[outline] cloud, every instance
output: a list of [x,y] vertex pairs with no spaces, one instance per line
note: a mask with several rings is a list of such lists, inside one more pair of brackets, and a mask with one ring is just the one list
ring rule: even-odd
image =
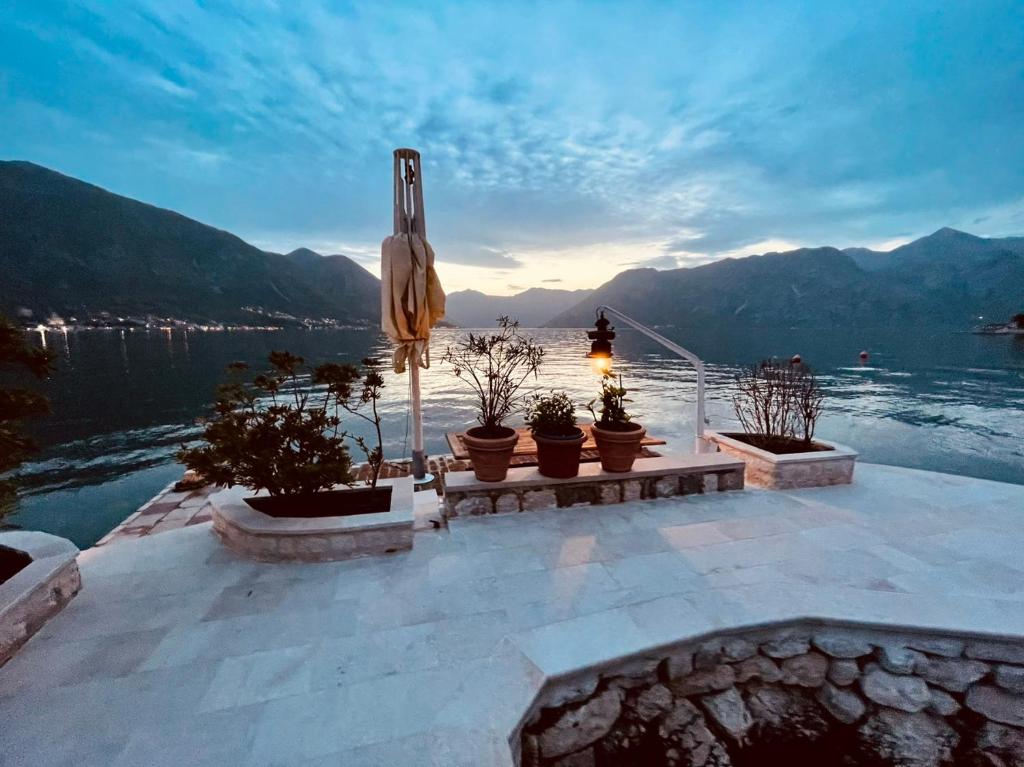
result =
[[[1023,233],[1018,191],[1024,187],[1024,143],[1018,141],[1024,98],[1019,10],[1010,3],[977,14],[969,5],[944,7],[942,15],[913,2],[846,8],[797,1],[719,6],[605,4],[597,14],[581,4],[338,4],[325,1],[169,3],[159,0],[82,0],[73,10],[49,3],[16,3],[0,32],[0,124],[7,156],[30,159],[262,242],[283,246],[345,244],[322,252],[350,252],[371,265],[391,224],[391,151],[411,145],[422,151],[428,230],[440,261],[466,267],[451,272],[470,287],[509,268],[524,285],[559,279],[573,287],[598,281],[621,263],[666,266],[739,254],[768,240],[809,245],[885,242],[904,232],[923,234],[945,225],[984,225],[989,235]],[[415,62],[395,54],[414,40]],[[636,242],[656,246],[630,252]]]
[[495,248],[473,245],[455,245],[450,247],[439,249],[435,246],[438,261],[469,266],[506,270],[523,268],[523,263],[505,251]]
[[621,266],[630,268],[676,269],[679,265],[677,257],[672,255],[664,255],[633,261],[620,263]]
[[541,282],[544,283],[560,283],[564,281],[560,278],[549,278],[547,279],[542,279]]

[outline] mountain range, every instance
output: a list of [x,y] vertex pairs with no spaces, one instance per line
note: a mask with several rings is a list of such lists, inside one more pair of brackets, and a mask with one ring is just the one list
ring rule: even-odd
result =
[[786,252],[725,259],[695,267],[670,270],[638,269],[624,271],[594,291],[586,300],[559,313],[547,325],[573,327],[592,324],[595,304],[613,305],[642,322],[696,328],[714,323],[740,323],[747,326],[820,327],[855,325],[862,327],[929,324],[967,328],[983,315],[990,321],[1005,320],[1024,307],[1024,237],[983,238],[945,227],[930,235],[884,253],[858,247],[841,250],[832,247],[804,248]]
[[[295,317],[373,326],[379,321],[379,279],[344,254],[324,256],[303,247],[285,255],[261,250],[231,234],[175,213],[124,197],[31,163],[0,161],[0,312],[10,314],[25,308],[41,319],[54,312],[66,317],[106,311],[119,316],[162,316],[189,320],[252,324]],[[697,327],[720,323],[790,327],[871,326],[937,324],[965,328],[982,316],[991,321],[1004,320],[1024,308],[1024,237],[985,238],[946,228],[887,252],[858,248],[819,247],[721,260],[695,267],[666,270],[628,269],[594,290],[529,289],[513,296],[491,296],[467,289],[448,296],[448,320],[463,326],[491,326],[500,314],[518,318],[524,326],[582,327],[592,324],[594,305],[610,304],[649,324]]]
[[561,309],[584,301],[594,291],[585,289],[571,290],[540,288],[531,288],[511,296],[495,296],[472,290],[456,291],[447,296],[446,306],[447,318],[457,325],[471,328],[494,327],[499,316],[507,316],[517,319],[523,327],[540,327],[550,321]]
[[379,322],[379,280],[345,255],[321,256],[304,248],[285,255],[263,251],[230,234],[169,211],[139,202],[27,162],[0,162],[0,311],[9,314],[25,308],[41,319],[53,312],[63,316],[84,316],[105,311],[118,316],[151,315],[189,320],[257,324],[276,314],[362,324]]

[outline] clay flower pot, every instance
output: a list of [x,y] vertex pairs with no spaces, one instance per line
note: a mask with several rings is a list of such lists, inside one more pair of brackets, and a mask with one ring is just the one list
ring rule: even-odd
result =
[[583,432],[577,428],[576,434],[565,436],[558,436],[546,435],[534,432],[533,437],[537,447],[538,463],[539,472],[544,476],[554,478],[570,478],[578,475],[582,446],[586,438]]
[[518,436],[514,429],[504,427],[500,429],[501,436],[496,437],[482,436],[483,427],[473,427],[463,437],[476,478],[481,481],[497,482],[505,479]]
[[596,422],[591,429],[599,452],[602,469],[609,472],[626,472],[631,470],[635,459],[640,449],[641,442],[646,432],[644,428],[638,424],[632,422],[627,424],[628,428],[624,430],[614,430],[600,427]]

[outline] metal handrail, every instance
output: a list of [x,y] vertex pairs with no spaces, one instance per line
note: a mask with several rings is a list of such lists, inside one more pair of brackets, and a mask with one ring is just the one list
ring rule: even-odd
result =
[[703,452],[708,448],[704,439],[705,427],[708,423],[705,416],[705,374],[704,363],[697,355],[673,342],[646,326],[613,307],[606,305],[598,305],[596,312],[604,312],[612,315],[691,363],[697,371],[697,412],[696,435],[695,443],[697,452]]

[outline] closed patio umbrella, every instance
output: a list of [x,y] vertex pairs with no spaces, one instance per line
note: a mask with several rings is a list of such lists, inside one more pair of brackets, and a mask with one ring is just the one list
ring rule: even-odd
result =
[[415,479],[423,479],[425,475],[419,369],[429,367],[429,339],[432,326],[445,315],[445,296],[434,269],[434,253],[426,237],[420,154],[411,149],[395,149],[394,154],[394,233],[382,242],[381,286],[382,329],[396,345],[392,364],[397,374],[409,369],[413,419],[413,442],[412,468]]

